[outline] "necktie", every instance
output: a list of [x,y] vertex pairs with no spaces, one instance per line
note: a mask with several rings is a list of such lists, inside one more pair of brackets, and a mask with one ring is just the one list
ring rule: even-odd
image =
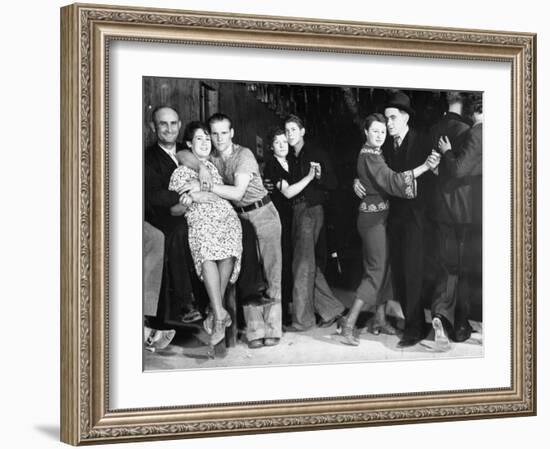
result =
[[397,137],[395,137],[393,141],[393,145],[394,151],[397,151],[399,149],[400,145],[400,139],[398,135]]

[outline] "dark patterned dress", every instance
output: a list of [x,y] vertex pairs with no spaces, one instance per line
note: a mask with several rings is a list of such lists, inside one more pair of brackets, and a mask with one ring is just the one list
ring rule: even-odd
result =
[[[231,257],[235,259],[233,270],[230,280],[233,284],[237,279],[240,271],[242,250],[242,231],[239,219],[231,204],[225,199],[219,198],[215,201],[207,203],[192,203],[185,213],[189,228],[189,244],[196,271],[200,279],[203,280],[202,271],[202,263],[207,260],[221,260]],[[172,174],[169,185],[169,190],[175,191],[190,180],[198,180],[198,173],[185,166],[179,166]],[[208,161],[204,163],[209,169],[212,175],[212,182],[216,184],[223,184],[221,176],[215,166]]]

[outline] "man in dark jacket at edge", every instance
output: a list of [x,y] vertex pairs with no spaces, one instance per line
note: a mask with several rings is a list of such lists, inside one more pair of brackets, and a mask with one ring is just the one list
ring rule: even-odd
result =
[[180,194],[168,190],[169,181],[172,173],[178,164],[175,155],[181,148],[177,140],[182,125],[177,111],[170,107],[161,106],[155,109],[152,113],[151,127],[158,141],[146,150],[144,158],[144,176],[145,220],[162,231],[165,237],[165,261],[162,292],[157,316],[162,322],[177,321],[188,323],[200,320],[202,317],[195,304],[192,279],[193,273],[189,267],[193,267],[188,242],[188,232],[187,223],[181,210],[178,216],[173,215],[171,209],[180,203]]
[[[471,279],[469,275],[481,269],[481,204],[482,196],[481,185],[482,163],[482,127],[483,115],[481,94],[466,95],[458,92],[450,92],[446,95],[449,106],[448,112],[431,130],[432,143],[442,152],[442,158],[429,212],[430,219],[436,224],[437,277],[432,308],[432,324],[434,328],[436,345],[442,350],[450,349],[449,338],[459,342],[467,340],[473,331],[468,320],[470,314],[469,290]],[[474,126],[469,126],[464,116],[470,113]]]

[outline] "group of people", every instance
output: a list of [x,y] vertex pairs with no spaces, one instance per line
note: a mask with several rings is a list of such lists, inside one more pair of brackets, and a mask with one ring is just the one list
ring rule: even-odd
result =
[[[359,343],[353,331],[358,313],[365,302],[375,300],[376,308],[373,329],[389,333],[395,332],[385,319],[385,307],[388,297],[388,285],[393,287],[393,297],[399,299],[406,323],[397,346],[403,348],[415,345],[426,336],[424,305],[430,303],[434,339],[438,348],[444,351],[450,349],[450,339],[459,342],[467,340],[473,332],[469,322],[470,304],[467,290],[469,274],[480,265],[479,261],[466,261],[468,254],[472,260],[480,255],[481,217],[482,133],[483,111],[481,95],[450,92],[446,95],[448,110],[425,136],[409,127],[409,121],[415,112],[411,107],[409,97],[401,92],[396,92],[385,107],[384,114],[371,114],[365,122],[366,142],[359,155],[354,190],[361,200],[357,227],[363,243],[364,277],[349,313],[342,321],[342,334],[347,344],[355,345]],[[431,298],[423,297],[423,284],[427,260],[434,273],[435,285]]]
[[[386,317],[386,302],[392,294],[400,301],[406,322],[398,347],[412,346],[425,337],[422,292],[425,224],[433,212],[441,255],[454,235],[460,259],[475,214],[472,198],[481,194],[481,100],[477,101],[476,121],[471,128],[459,109],[468,100],[459,93],[449,96],[449,111],[433,130],[431,140],[423,138],[407,125],[413,112],[408,95],[395,91],[383,113],[370,114],[365,121],[365,144],[359,153],[354,190],[360,201],[357,226],[362,241],[363,277],[352,306],[348,310],[332,292],[318,263],[317,244],[324,222],[324,203],[329,192],[337,187],[337,179],[327,153],[305,142],[306,129],[300,117],[289,115],[280,129],[273,130],[268,141],[274,156],[268,160],[262,173],[252,150],[233,142],[234,134],[231,118],[224,114],[214,113],[206,123],[192,122],[186,125],[183,135],[186,148],[180,147],[177,139],[182,125],[176,109],[162,105],[152,112],[152,127],[158,142],[145,151],[145,215],[144,234],[145,308],[145,347],[151,350],[167,346],[175,332],[164,325],[169,319],[189,323],[201,321],[212,346],[224,341],[226,328],[237,318],[225,308],[226,290],[231,283],[237,286],[237,305],[243,308],[246,341],[250,349],[278,345],[284,332],[303,332],[316,326],[329,327],[338,322],[343,344],[360,345],[355,323],[365,304],[377,304],[368,328],[372,333],[397,333]],[[449,338],[468,338],[468,307],[458,301],[457,288],[461,275],[461,261],[447,261],[443,255],[438,258],[438,282],[432,308],[432,323],[439,347],[449,346]],[[204,308],[197,299],[205,289],[208,302]]]

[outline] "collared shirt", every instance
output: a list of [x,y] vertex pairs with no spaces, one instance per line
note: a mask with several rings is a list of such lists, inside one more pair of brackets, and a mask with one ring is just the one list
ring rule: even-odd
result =
[[169,150],[164,147],[159,143],[158,145],[175,163],[177,167],[179,164],[179,163],[176,157],[176,146],[174,146],[173,150]]
[[297,157],[293,149],[289,153],[287,159],[289,163],[290,175],[290,184],[294,184],[304,178],[308,173],[310,169],[310,162],[317,162],[321,164],[321,179],[314,178],[301,193],[294,198],[295,201],[305,200],[308,206],[314,206],[324,203],[328,190],[334,190],[337,186],[337,179],[328,155],[323,151],[305,143]]

